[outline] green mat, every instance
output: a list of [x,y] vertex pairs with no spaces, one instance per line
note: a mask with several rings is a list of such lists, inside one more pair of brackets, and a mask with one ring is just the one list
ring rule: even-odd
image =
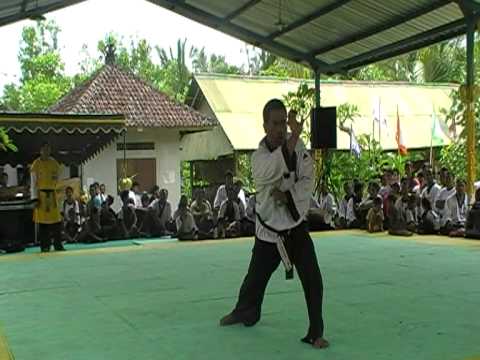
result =
[[315,235],[316,249],[325,284],[325,306],[326,336],[333,344],[329,350],[316,350],[298,341],[306,333],[307,317],[302,291],[297,277],[294,281],[285,281],[282,268],[275,273],[268,287],[263,308],[262,320],[253,328],[238,326],[222,328],[217,325],[219,318],[232,309],[249,260],[252,244],[251,240],[183,243],[167,243],[157,246],[136,246],[42,255],[27,254],[1,257],[0,315],[7,341],[17,360],[172,359],[282,359],[377,360],[381,359],[464,360],[480,356],[479,336],[480,332],[480,295],[479,246],[460,244],[396,239],[391,237],[339,232]]

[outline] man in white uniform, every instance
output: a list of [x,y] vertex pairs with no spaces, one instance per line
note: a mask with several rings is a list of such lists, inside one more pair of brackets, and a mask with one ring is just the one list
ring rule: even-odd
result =
[[241,287],[237,303],[233,311],[220,320],[220,325],[224,326],[242,323],[246,326],[253,326],[260,320],[262,303],[266,287],[272,274],[282,260],[287,272],[287,279],[293,277],[293,264],[297,270],[304,290],[310,324],[307,334],[302,340],[316,348],[326,348],[330,344],[323,338],[324,328],[322,312],[323,285],[313,243],[307,230],[306,219],[314,186],[313,161],[299,137],[302,131],[303,123],[296,120],[296,114],[291,111],[288,115],[288,124],[292,132],[287,136],[287,111],[281,100],[273,99],[266,104],[263,111],[263,124],[266,135],[252,157],[252,171],[256,186],[256,236],[248,271]]

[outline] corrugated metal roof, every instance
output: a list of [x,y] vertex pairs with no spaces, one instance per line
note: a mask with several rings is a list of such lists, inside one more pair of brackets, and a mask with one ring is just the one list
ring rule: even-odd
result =
[[[255,45],[295,61],[303,63],[327,73],[344,71],[406,52],[463,34],[466,30],[466,19],[458,1],[450,0],[316,0],[185,0],[147,0]],[[473,11],[480,11],[480,5],[472,0],[466,0],[461,3],[473,5]]]
[[[344,103],[358,105],[360,116],[352,126],[356,134],[371,134],[372,128],[374,104],[380,99],[381,112],[387,124],[382,130],[381,141],[383,149],[397,149],[395,137],[397,106],[399,110],[403,137],[408,148],[425,148],[430,146],[430,137],[434,107],[438,116],[440,108],[448,108],[451,103],[449,96],[452,90],[459,86],[447,84],[423,85],[389,82],[370,82],[333,81],[321,83],[321,101],[323,106],[338,106]],[[220,124],[231,145],[231,150],[255,150],[264,135],[262,109],[266,102],[273,98],[281,98],[291,91],[296,91],[302,79],[280,79],[264,77],[250,77],[204,74],[195,76],[195,82]],[[184,146],[185,152],[202,158],[202,143],[210,146],[209,155],[216,144],[219,133],[209,132],[201,135],[204,142],[197,142],[197,134],[192,134],[188,146],[196,147],[194,151]],[[338,129],[337,134],[338,149],[349,149],[349,136]],[[451,141],[445,135],[443,143],[447,144]],[[223,153],[225,141],[221,140]],[[378,125],[375,136],[378,141]],[[313,88],[313,82],[309,82]]]
[[[464,13],[477,16],[480,12],[480,3],[474,0],[322,0],[147,0],[149,1],[250,43],[297,62],[301,62],[325,73],[340,72],[381,60],[466,33],[466,19]],[[2,0],[0,4],[0,26],[32,16],[38,15],[80,2],[83,0]],[[459,5],[463,5],[463,12]]]

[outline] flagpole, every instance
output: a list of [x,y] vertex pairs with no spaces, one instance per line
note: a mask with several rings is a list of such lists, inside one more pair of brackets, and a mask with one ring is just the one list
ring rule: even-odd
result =
[[430,151],[430,166],[433,166],[433,134],[435,123],[435,109],[433,105],[432,127],[431,130],[431,134]]
[[382,122],[381,105],[381,98],[379,97],[378,107],[379,121],[379,144],[381,148],[381,132]]

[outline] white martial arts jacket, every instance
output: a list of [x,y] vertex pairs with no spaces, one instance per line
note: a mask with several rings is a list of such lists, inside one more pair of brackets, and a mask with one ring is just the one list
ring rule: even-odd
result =
[[[314,186],[313,160],[301,140],[298,140],[295,151],[296,160],[292,161],[288,157],[286,145],[282,146],[270,152],[263,138],[258,149],[252,154],[252,172],[256,187],[256,214],[268,227],[278,231],[284,231],[294,228],[306,219]],[[256,236],[261,240],[274,243],[279,241],[279,235],[263,226],[260,221],[256,221]],[[277,203],[270,192],[276,188],[286,193],[288,201],[287,205]]]
[[446,211],[446,215],[447,221],[450,221],[454,225],[460,225],[464,226],[466,222],[468,210],[468,196],[465,194],[463,201],[459,201],[455,193],[454,195],[448,198],[445,205]]
[[[448,216],[447,201],[450,197],[455,195],[456,193],[456,188],[454,187],[448,189],[444,186],[438,193],[437,197],[436,198],[434,207],[435,211],[439,216],[439,221],[440,227],[444,227],[446,224],[448,220]],[[444,205],[443,209],[438,207],[436,203],[440,201],[444,201]]]

